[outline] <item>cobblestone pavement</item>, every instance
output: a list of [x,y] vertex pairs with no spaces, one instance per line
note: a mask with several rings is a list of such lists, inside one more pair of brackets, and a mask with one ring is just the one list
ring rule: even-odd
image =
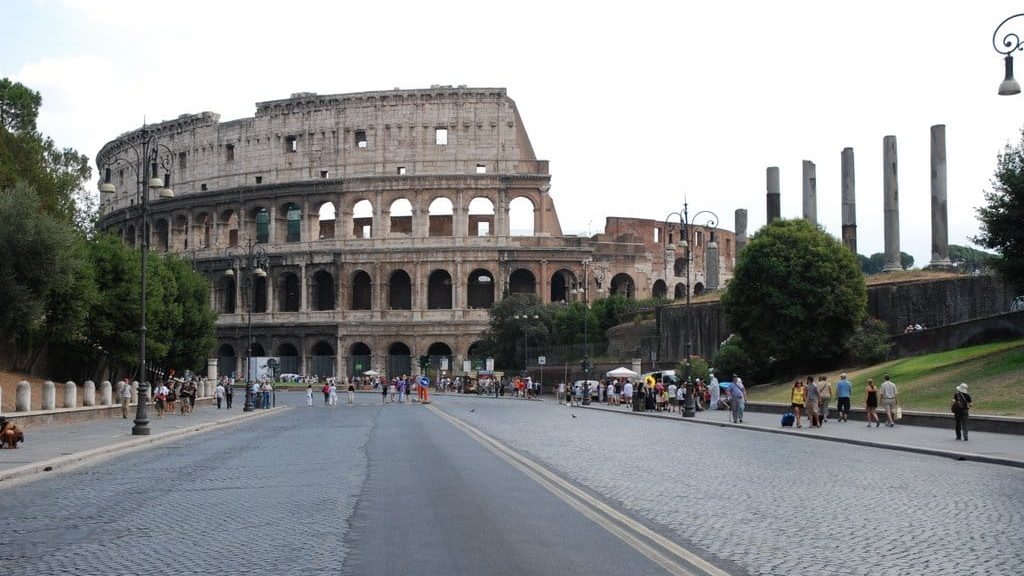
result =
[[[346,519],[351,515],[367,472],[364,452],[377,406],[349,408],[302,407],[135,452],[0,491],[0,533],[4,534],[0,555],[0,570],[5,574],[73,574],[78,575],[165,574],[196,574],[225,575],[338,573],[345,558]],[[287,546],[275,545],[284,531],[289,534]],[[296,410],[309,410],[308,417],[292,418]]]
[[1024,488],[1024,473],[1021,469],[743,430],[619,415],[590,410],[573,410],[550,401],[532,402],[449,396],[436,398],[435,405],[593,490],[641,518],[646,518],[682,542],[732,561],[754,574],[773,575],[984,574],[988,576],[1019,574],[1024,560],[1024,510],[1019,506]]

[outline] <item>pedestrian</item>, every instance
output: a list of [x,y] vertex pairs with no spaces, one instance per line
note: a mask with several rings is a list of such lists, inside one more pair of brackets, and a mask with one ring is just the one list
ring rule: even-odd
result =
[[226,409],[229,410],[231,409],[233,400],[234,392],[234,384],[233,379],[229,379],[226,380],[224,388],[225,388],[225,393]]
[[852,394],[852,385],[848,379],[846,373],[842,373],[836,386],[837,406],[837,410],[839,414],[839,422],[847,422],[850,410],[850,402]]
[[878,404],[878,391],[874,384],[873,379],[868,379],[865,391],[865,408],[867,415],[867,427],[871,428],[871,423],[874,422],[876,429],[879,425],[879,420],[876,412]]
[[262,393],[262,407],[265,409],[269,409],[271,406],[271,395],[273,388],[269,381],[265,381],[261,387]]
[[710,393],[709,410],[720,410],[719,404],[721,397],[721,391],[718,380],[713,371],[712,373],[711,371],[709,381],[709,391]]
[[127,378],[123,378],[119,385],[118,392],[122,410],[122,416],[125,420],[128,418],[129,406],[132,394],[132,390]]
[[956,439],[967,441],[968,437],[968,429],[969,411],[972,401],[971,397],[968,393],[968,385],[965,383],[960,383],[956,388],[951,407],[953,413],[955,417],[955,425]]
[[677,386],[674,380],[669,383],[667,392],[669,404],[669,409],[670,413],[676,412],[678,407],[677,390]]
[[684,411],[684,407],[686,395],[686,389],[685,385],[681,384],[676,387],[676,399],[677,409],[678,413],[682,416]]
[[802,427],[801,420],[801,410],[804,408],[806,400],[806,393],[802,379],[796,379],[791,392],[791,407],[794,413],[795,427],[800,428]]
[[896,385],[892,382],[889,374],[884,374],[884,380],[879,391],[882,405],[885,410],[887,418],[887,427],[894,427],[894,412],[898,406],[898,391]]
[[329,393],[329,404],[332,406],[336,406],[338,402],[337,392],[337,388],[336,383],[332,380],[328,381]]
[[560,405],[562,404],[565,396],[565,386],[566,388],[565,382],[559,382],[557,389],[557,400]]
[[224,383],[218,382],[215,388],[215,396],[217,407],[217,409],[221,409],[225,391],[223,384]]
[[627,380],[623,386],[623,390],[622,394],[623,400],[624,405],[631,406],[633,402],[634,389],[632,381]]
[[162,418],[167,405],[167,399],[170,389],[165,384],[161,383],[156,389],[154,393],[154,402],[158,416],[158,418]]
[[819,405],[820,423],[826,423],[832,394],[832,387],[826,376],[822,374],[819,378],[817,386],[819,395]]
[[311,384],[307,384],[306,395],[306,402],[307,406],[312,406],[313,398],[313,390]]
[[733,381],[729,387],[730,403],[733,423],[743,423],[743,418],[745,406],[745,388],[741,380],[738,376],[734,375]]
[[165,411],[170,411],[172,414],[175,410],[175,403],[177,399],[176,384],[172,381],[168,387],[165,383],[163,386],[167,391],[164,396],[164,407]]
[[324,405],[329,405],[329,397],[330,389],[329,384],[325,383],[323,387],[322,386],[322,391],[324,398]]
[[380,385],[382,397],[382,404],[388,404],[388,386],[382,382]]
[[355,386],[353,382],[350,382],[348,386],[348,404],[353,405],[355,401]]
[[820,417],[818,412],[819,396],[818,390],[813,376],[808,376],[804,387],[805,393],[805,408],[810,422],[809,427],[820,427]]

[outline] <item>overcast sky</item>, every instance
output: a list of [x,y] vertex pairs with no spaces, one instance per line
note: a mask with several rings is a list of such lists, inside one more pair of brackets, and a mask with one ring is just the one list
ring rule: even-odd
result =
[[[1024,95],[1003,98],[995,94],[1003,73],[1001,56],[992,49],[992,34],[1002,19],[1024,10],[1021,2],[796,2],[550,2],[255,1],[5,0],[0,7],[0,73],[43,93],[40,131],[92,158],[104,143],[146,121],[158,121],[207,110],[220,113],[222,121],[254,116],[256,102],[284,98],[300,90],[326,94],[464,84],[474,87],[504,87],[518,106],[538,157],[550,161],[553,196],[565,234],[599,233],[608,215],[662,220],[688,200],[691,212],[711,209],[732,230],[734,209],[747,208],[751,233],[765,223],[765,168],[777,165],[781,171],[783,217],[801,216],[801,160],[817,163],[818,220],[832,235],[840,234],[840,151],[847,146],[855,149],[859,251],[865,254],[882,251],[882,141],[886,134],[898,137],[901,247],[924,266],[930,259],[929,129],[932,124],[947,124],[950,243],[965,244],[979,230],[974,211],[991,185],[997,157],[1008,143],[1019,144],[1024,123]],[[1023,16],[1011,22],[1012,30],[1024,35]],[[1024,52],[1019,52],[1017,77],[1024,80]]]

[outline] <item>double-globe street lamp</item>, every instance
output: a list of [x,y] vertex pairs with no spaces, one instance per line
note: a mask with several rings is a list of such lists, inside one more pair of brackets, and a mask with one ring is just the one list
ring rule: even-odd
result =
[[1007,18],[998,25],[993,34],[992,43],[995,50],[1004,56],[1005,68],[1005,73],[1004,80],[999,84],[998,95],[1012,95],[1019,94],[1021,90],[1019,83],[1014,79],[1013,72],[1013,61],[1012,52],[1019,50],[1024,50],[1024,44],[1022,42],[1019,34],[1012,32],[1006,32],[1002,38],[997,42],[1000,31],[1009,21],[1019,17],[1024,17],[1024,13],[1019,13]]
[[[251,362],[253,346],[252,314],[255,304],[255,288],[256,278],[266,278],[270,262],[267,254],[260,242],[247,239],[245,247],[238,245],[229,246],[225,251],[226,256],[236,253],[245,257],[246,276],[243,283],[247,294],[247,344],[245,360],[245,377],[246,393],[243,411],[247,412],[254,410],[251,380],[252,370]],[[225,275],[229,277],[235,277],[234,265],[225,271]]]
[[684,332],[686,356],[685,374],[686,397],[682,417],[695,417],[695,396],[694,385],[691,375],[692,330],[691,325],[692,321],[690,301],[691,289],[691,270],[693,258],[692,244],[695,229],[705,230],[709,232],[709,243],[705,246],[710,246],[714,241],[714,232],[717,228],[719,220],[716,214],[710,211],[700,211],[691,216],[688,211],[688,204],[684,199],[684,205],[681,211],[669,213],[666,218],[666,229],[676,225],[680,236],[676,246],[683,251],[686,270],[686,306]]
[[589,302],[588,295],[589,267],[593,259],[587,258],[580,262],[583,268],[582,281],[575,282],[571,291],[577,298],[582,300],[584,305],[584,355],[581,364],[584,374],[584,380],[589,382],[589,374],[591,367],[591,362],[589,356],[589,346],[588,329],[590,318]]
[[[139,383],[137,409],[132,430],[132,435],[150,435],[147,405],[149,398],[149,383],[146,377],[146,336],[147,258],[150,235],[149,216],[150,191],[157,190],[159,198],[173,198],[173,191],[170,186],[170,161],[174,151],[158,141],[156,133],[144,125],[136,134],[122,140],[122,146],[130,150],[134,157],[126,159],[120,156],[104,164],[104,180],[98,190],[103,194],[116,194],[116,187],[111,181],[111,169],[119,166],[131,170],[135,176],[137,197],[141,197],[140,225],[141,233],[140,251],[141,257],[139,350]],[[158,176],[161,168],[166,171],[164,179]]]
[[530,324],[533,323],[539,322],[540,318],[537,314],[530,314],[525,312],[521,314],[516,314],[512,317],[518,321],[522,322],[524,334],[524,367],[523,371],[524,375],[528,375],[528,360],[529,356],[528,349],[528,335]]

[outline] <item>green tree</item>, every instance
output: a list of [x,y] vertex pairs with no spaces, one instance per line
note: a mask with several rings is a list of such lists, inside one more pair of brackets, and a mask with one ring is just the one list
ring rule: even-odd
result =
[[[880,274],[885,264],[885,253],[877,252],[868,257],[857,254],[861,269],[865,275]],[[913,256],[905,252],[900,251],[900,255],[901,265],[902,269],[907,270],[913,267],[915,260]]]
[[19,83],[13,82],[7,78],[1,78],[0,83],[0,128],[12,133],[34,133],[36,129],[36,121],[42,101],[40,93],[32,90]]
[[762,228],[751,240],[741,255],[722,302],[728,326],[743,339],[744,348],[754,362],[766,363],[773,358],[781,367],[811,364],[833,358],[842,352],[845,343],[864,317],[867,299],[865,283],[855,255],[822,229],[802,220],[777,220]]
[[[533,294],[512,294],[495,303],[491,310],[488,330],[484,334],[482,351],[495,359],[495,364],[499,367],[521,369],[527,354],[524,348],[528,336],[530,350],[541,348],[550,344],[549,338],[553,309],[540,303],[539,298]],[[516,316],[525,317],[517,320]]]
[[164,363],[167,368],[175,368],[179,373],[185,370],[197,371],[205,368],[206,361],[216,344],[215,330],[214,326],[217,314],[211,308],[209,302],[209,286],[206,278],[192,269],[190,263],[179,257],[169,256],[161,258],[173,276],[176,287],[176,296],[173,305],[179,309],[175,315],[179,318]]
[[984,251],[964,246],[951,244],[949,247],[949,258],[957,267],[961,272],[978,272],[986,269],[990,266],[990,261],[995,255]]
[[140,262],[138,254],[124,245],[120,239],[111,235],[100,234],[89,243],[89,259],[98,283],[97,297],[89,313],[84,347],[79,351],[85,359],[90,360],[94,374],[106,366],[114,373],[134,370],[138,364],[138,331],[140,311]]
[[992,267],[1017,288],[1024,287],[1024,195],[1024,131],[1022,131],[1022,140],[1017,146],[1008,143],[1003,153],[999,155],[991,190],[985,192],[986,205],[976,209],[980,223],[980,234],[971,240],[976,244],[995,251],[999,254],[990,261]]

